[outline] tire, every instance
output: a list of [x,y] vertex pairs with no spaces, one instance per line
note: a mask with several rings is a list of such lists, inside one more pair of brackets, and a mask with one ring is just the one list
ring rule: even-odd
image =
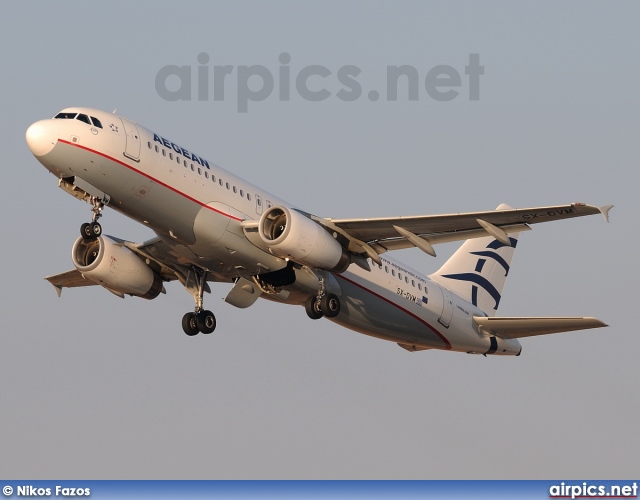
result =
[[80,233],[83,239],[88,240],[92,239],[92,235],[91,224],[87,223],[83,223],[81,226]]
[[309,318],[315,320],[319,319],[323,317],[323,313],[320,309],[318,301],[316,296],[310,296],[305,303],[305,310]]
[[202,311],[195,316],[195,321],[198,329],[201,333],[205,334],[209,334],[213,332],[216,327],[216,319],[214,314],[210,311]]
[[326,293],[321,299],[320,304],[320,308],[325,317],[331,318],[338,315],[340,311],[340,300],[336,295],[331,293]]
[[187,313],[183,316],[182,323],[182,327],[185,334],[189,336],[194,336],[198,334],[199,330],[196,321],[196,315],[191,312]]
[[94,222],[90,224],[90,229],[92,236],[93,239],[97,239],[102,233],[102,229],[100,224],[96,222]]

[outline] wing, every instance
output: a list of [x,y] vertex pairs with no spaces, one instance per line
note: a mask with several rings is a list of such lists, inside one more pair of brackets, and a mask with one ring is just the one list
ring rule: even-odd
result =
[[592,317],[478,317],[474,316],[473,320],[482,333],[493,335],[506,339],[511,339],[541,335],[570,331],[604,327],[609,326],[597,319]]
[[97,285],[97,283],[87,279],[77,270],[74,270],[56,275],[45,277],[44,279],[50,282],[54,287],[58,296],[60,296],[63,288],[70,288],[90,286]]
[[327,219],[311,216],[314,220],[347,239],[349,250],[355,253],[365,253],[376,261],[379,260],[378,255],[385,252],[415,246],[434,256],[435,253],[430,245],[490,235],[509,244],[507,233],[528,230],[531,224],[591,215],[601,213],[608,221],[608,213],[612,206],[599,207],[578,203],[567,205],[518,209],[503,205],[492,211],[390,218],[356,219]]
[[[154,238],[143,243],[138,244],[111,237],[140,257],[165,281],[179,280],[189,291],[195,286],[189,262],[184,256],[191,252],[188,248],[178,243],[170,245],[158,237]],[[99,285],[85,277],[76,269],[44,278],[54,286],[59,297],[63,288],[72,288]],[[209,286],[205,282],[205,291],[210,292]],[[121,297],[125,297],[121,293],[109,290]]]

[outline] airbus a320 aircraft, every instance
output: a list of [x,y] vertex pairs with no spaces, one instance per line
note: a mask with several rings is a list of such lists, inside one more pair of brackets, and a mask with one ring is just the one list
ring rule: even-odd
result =
[[[186,335],[211,334],[217,325],[214,314],[203,307],[203,293],[210,292],[209,281],[232,284],[225,301],[234,306],[245,309],[261,297],[286,304],[303,305],[311,320],[324,317],[354,331],[393,342],[410,351],[437,349],[479,354],[520,355],[522,337],[607,326],[592,317],[495,317],[520,233],[536,223],[602,213],[607,220],[611,206],[597,207],[579,203],[517,210],[502,204],[494,211],[441,215],[363,219],[321,218],[297,208],[238,177],[179,144],[124,117],[95,109],[76,107],[63,110],[54,117],[33,123],[26,132],[27,145],[39,162],[57,178],[61,189],[92,206],[92,221],[83,224],[71,251],[74,270],[46,278],[61,293],[62,288],[100,285],[120,297],[127,295],[153,299],[165,291],[163,284],[177,279],[194,298],[196,308],[183,316],[182,327]],[[388,256],[389,251],[416,247],[435,257],[434,244],[466,240],[441,269],[427,277]],[[103,234],[98,220],[107,206],[154,230],[157,237],[143,243],[134,243]]]

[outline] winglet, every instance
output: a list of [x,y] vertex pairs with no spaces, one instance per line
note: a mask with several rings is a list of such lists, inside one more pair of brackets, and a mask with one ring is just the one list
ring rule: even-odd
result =
[[608,205],[606,206],[598,207],[599,210],[602,214],[605,219],[606,222],[609,222],[609,211],[615,206],[613,205]]
[[53,285],[55,289],[56,293],[59,298],[61,297],[62,287],[63,286]]

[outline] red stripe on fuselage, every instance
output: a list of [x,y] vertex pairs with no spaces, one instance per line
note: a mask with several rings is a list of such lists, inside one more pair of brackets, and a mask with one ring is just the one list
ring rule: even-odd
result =
[[58,139],[58,142],[71,146],[76,147],[101,156],[143,176],[156,183],[176,193],[201,206],[234,220],[241,221],[242,219],[209,206],[202,202],[157,179],[142,171],[137,169],[126,163],[99,151],[74,143],[62,139]]
[[[71,146],[76,147],[103,157],[145,177],[154,182],[170,190],[203,207],[230,218],[234,220],[241,221],[242,219],[221,211],[209,206],[171,186],[124,162],[104,153],[85,146],[67,141],[59,138],[58,142]],[[436,329],[429,324],[423,319],[395,303],[360,284],[341,275],[334,275],[356,286],[394,306],[423,324],[439,337],[443,342],[447,350],[451,350],[451,343]]]
[[450,342],[435,328],[429,324],[423,319],[394,302],[373,291],[358,283],[342,275],[336,274],[336,278],[342,279],[362,289],[380,299],[394,306],[423,324],[427,327],[441,339],[444,343],[446,347],[446,350],[450,350],[452,347]]

